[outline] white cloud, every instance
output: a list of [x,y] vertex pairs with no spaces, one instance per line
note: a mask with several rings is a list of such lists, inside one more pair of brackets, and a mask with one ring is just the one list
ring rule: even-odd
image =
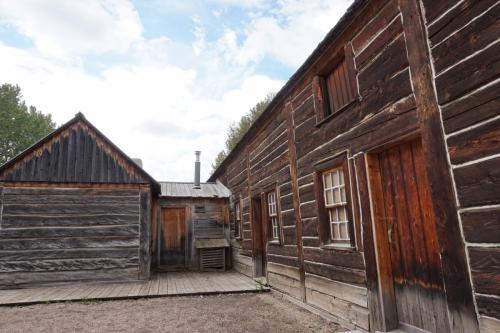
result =
[[97,76],[86,73],[80,65],[62,65],[58,62],[40,58],[30,52],[6,46],[0,42],[0,71],[5,82],[15,82],[21,86],[28,103],[46,112],[50,112],[59,125],[68,120],[75,114],[80,111],[115,143],[131,156],[143,158],[145,169],[160,180],[191,180],[193,156],[194,150],[202,150],[203,178],[208,178],[211,163],[218,152],[223,146],[226,129],[229,123],[236,120],[268,92],[278,90],[284,82],[257,75],[246,78],[238,85],[218,97],[209,97],[193,88],[198,85],[195,71],[172,66],[118,64],[107,69]]
[[[132,4],[128,0],[46,1],[29,0],[21,1],[0,0],[0,24],[8,24],[33,41],[35,49],[21,49],[8,46],[0,41],[0,63],[1,83],[6,82],[19,84],[28,103],[53,115],[58,124],[65,122],[80,110],[104,133],[130,156],[142,158],[146,170],[159,180],[192,180],[193,150],[202,150],[202,177],[207,179],[211,164],[219,150],[223,148],[226,130],[229,123],[238,119],[269,92],[277,92],[284,82],[264,75],[256,75],[254,71],[263,58],[270,57],[291,67],[298,67],[345,10],[349,1],[312,0],[307,2],[295,0],[281,0],[272,8],[269,2],[258,0],[210,0],[221,6],[207,12],[222,28],[215,37],[196,10],[188,15],[193,23],[193,40],[189,42],[176,40],[174,36],[144,37],[142,21]],[[223,20],[229,6],[245,7],[251,18],[242,26],[225,25]],[[99,61],[98,54],[111,53],[120,57],[112,63],[103,60],[91,74],[88,70],[88,54]],[[186,10],[202,3],[172,0]],[[167,7],[171,5],[171,1],[163,3]]]
[[78,1],[56,0],[26,0],[20,1],[0,0],[0,22],[14,26],[20,33],[32,39],[37,49],[44,55],[63,57],[67,55],[98,54],[111,51],[116,52],[125,52],[132,43],[140,40],[143,29],[137,12],[128,0],[92,0]]
[[[254,3],[256,10],[250,13],[251,19],[237,38],[237,32],[226,28],[226,32],[215,44],[215,48],[223,53],[234,63],[240,66],[245,66],[258,63],[267,56],[275,59],[293,68],[300,66],[307,57],[343,14],[352,0],[339,0],[335,1],[327,0],[304,1],[294,0],[281,0],[273,7],[268,5],[261,7]],[[232,0],[222,1],[232,4]]]

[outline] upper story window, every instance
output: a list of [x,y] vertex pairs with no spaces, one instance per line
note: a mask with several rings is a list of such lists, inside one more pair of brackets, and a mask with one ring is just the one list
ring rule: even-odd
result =
[[319,123],[329,116],[341,111],[357,99],[358,93],[353,53],[351,44],[349,43],[342,50],[337,53],[325,68],[322,69],[319,75],[314,78],[313,85],[315,103],[317,106],[317,122]]
[[274,190],[267,194],[267,198],[268,214],[269,225],[271,230],[270,236],[271,240],[275,241],[279,241],[279,225],[277,208],[276,199],[276,191]]
[[235,237],[238,238],[242,238],[243,234],[242,227],[242,223],[241,208],[240,201],[237,201],[235,204]]
[[346,194],[346,190],[343,167],[338,167],[327,171],[322,174],[323,182],[324,205],[327,212],[330,235],[330,240],[334,243],[350,243],[349,226],[348,210]]

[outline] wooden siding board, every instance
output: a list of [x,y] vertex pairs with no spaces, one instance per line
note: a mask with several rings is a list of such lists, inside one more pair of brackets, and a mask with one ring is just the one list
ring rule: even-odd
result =
[[461,213],[462,224],[465,240],[472,243],[497,243],[500,239],[500,217],[500,208],[494,208],[490,209],[485,209],[474,211],[466,211]]
[[500,248],[485,248],[469,247],[469,256],[471,272],[475,292],[478,293],[500,296]]
[[450,157],[452,164],[459,164],[479,159],[500,153],[500,118],[474,128],[465,132],[460,133],[451,137],[447,140]]
[[486,205],[491,205],[500,203],[500,198],[497,193],[500,193],[500,159],[499,157],[455,169],[454,168],[454,173],[457,192],[460,204],[462,207],[466,207]]

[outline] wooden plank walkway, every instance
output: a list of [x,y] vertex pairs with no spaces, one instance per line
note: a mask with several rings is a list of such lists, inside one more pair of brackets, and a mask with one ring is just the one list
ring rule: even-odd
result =
[[236,272],[169,272],[167,273],[157,273],[148,281],[109,283],[74,284],[59,286],[40,287],[21,289],[0,290],[0,305],[21,305],[51,302],[69,301],[117,299],[188,295],[199,295],[229,293],[239,293],[266,291],[270,290],[261,286],[252,279]]

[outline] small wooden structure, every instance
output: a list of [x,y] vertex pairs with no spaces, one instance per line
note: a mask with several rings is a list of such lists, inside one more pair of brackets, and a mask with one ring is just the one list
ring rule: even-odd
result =
[[110,141],[79,113],[70,121],[16,157],[0,167],[0,287],[23,287],[47,283],[60,283],[72,281],[149,279],[150,269],[150,227],[153,199],[160,190],[159,184]]
[[234,267],[250,276],[266,276],[272,287],[338,317],[342,325],[365,331],[387,331],[397,328],[413,331],[454,332],[500,332],[500,120],[499,116],[500,76],[500,3],[496,0],[466,1],[446,0],[355,0],[347,12],[281,90],[209,180],[221,180],[231,191]]
[[225,270],[229,244],[229,215],[228,202],[230,193],[226,187],[219,182],[209,183],[201,183],[197,188],[193,182],[161,182],[161,192],[157,205],[157,218],[153,223],[153,267],[162,270]]

